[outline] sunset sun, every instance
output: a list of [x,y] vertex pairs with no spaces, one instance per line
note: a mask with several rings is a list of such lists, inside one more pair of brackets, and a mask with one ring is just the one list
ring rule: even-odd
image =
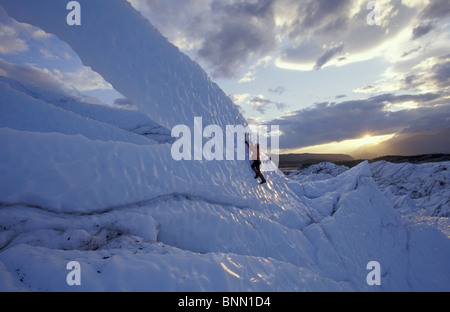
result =
[[[358,143],[365,144],[375,144],[375,145],[380,143],[384,138],[380,138],[380,136],[373,136],[370,134],[366,134],[359,140],[360,142]],[[381,137],[383,137],[382,135]]]

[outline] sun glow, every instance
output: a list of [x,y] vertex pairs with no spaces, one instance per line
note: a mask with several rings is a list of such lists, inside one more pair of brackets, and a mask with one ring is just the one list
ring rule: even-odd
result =
[[384,136],[373,136],[370,134],[365,134],[361,139],[357,140],[355,140],[355,143],[363,145],[368,144],[372,144],[376,145],[380,143],[385,140]]
[[393,138],[397,134],[379,135],[372,135],[368,133],[357,139],[344,140],[344,141],[328,143],[319,145],[311,146],[295,150],[286,151],[282,151],[282,153],[288,152],[291,153],[350,153],[350,154],[354,151],[364,147],[373,147]]

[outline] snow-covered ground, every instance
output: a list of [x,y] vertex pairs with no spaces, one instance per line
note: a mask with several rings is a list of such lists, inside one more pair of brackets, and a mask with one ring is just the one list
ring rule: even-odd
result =
[[[450,162],[440,162],[419,164],[403,163],[392,163],[384,161],[378,161],[369,165],[371,171],[372,177],[383,194],[390,202],[396,210],[404,219],[414,223],[426,222],[440,230],[448,237],[450,237],[450,224],[449,220],[450,212]],[[286,172],[289,179],[300,182],[305,189],[311,182],[320,181],[326,181],[343,173],[350,169],[344,166],[338,166],[331,163],[321,163],[302,170],[297,170]]]
[[406,163],[396,164],[385,162],[377,162],[371,165],[372,175],[385,196],[389,199],[393,206],[404,218],[409,219],[414,223],[424,222],[439,229],[448,237],[450,237],[450,162],[415,164]]
[[[405,166],[396,168],[387,163],[369,165],[367,161],[352,169],[328,167],[319,177],[313,173],[293,175],[289,179],[280,171],[266,172],[267,185],[256,184],[248,161],[175,161],[171,154],[170,127],[180,122],[191,125],[194,117],[204,117],[205,124],[230,125],[245,123],[235,106],[206,76],[197,65],[173,47],[124,0],[80,1],[84,9],[82,35],[71,29],[62,27],[53,13],[58,1],[0,0],[6,11],[17,20],[34,24],[68,42],[86,63],[108,80],[114,87],[139,107],[138,112],[84,103],[51,90],[45,90],[3,77],[0,85],[0,291],[450,291],[450,242],[448,234],[448,162],[426,167]],[[381,285],[370,286],[366,281],[371,269],[366,266],[373,261],[379,262]],[[74,260],[80,264],[81,285],[69,285],[66,278],[73,268],[66,265]],[[424,218],[408,217],[414,215],[421,210]],[[112,15],[118,24],[110,28]],[[145,47],[148,53],[134,53]],[[127,49],[116,47],[122,41]],[[95,15],[95,23],[86,22]]]

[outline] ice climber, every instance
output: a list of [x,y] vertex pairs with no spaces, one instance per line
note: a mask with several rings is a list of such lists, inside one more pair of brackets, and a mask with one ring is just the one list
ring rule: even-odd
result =
[[260,178],[261,180],[260,184],[264,184],[267,182],[262,173],[260,168],[261,164],[260,155],[260,146],[257,142],[256,147],[250,143],[248,139],[248,135],[246,135],[245,139],[245,143],[249,149],[250,157],[253,161],[252,165],[251,166],[252,170],[256,173],[254,178],[256,179]]

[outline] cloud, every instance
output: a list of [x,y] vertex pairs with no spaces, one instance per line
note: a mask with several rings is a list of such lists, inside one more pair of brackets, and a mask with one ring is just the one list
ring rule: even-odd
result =
[[279,86],[274,89],[270,88],[268,91],[272,93],[279,94],[277,95],[282,95],[286,90],[286,88],[282,86]]
[[315,65],[314,68],[315,70],[319,70],[328,62],[335,56],[340,53],[341,53],[344,47],[344,46],[342,43],[338,45],[330,48],[326,50],[324,54],[317,60]]
[[[198,50],[202,44],[205,30],[213,26],[210,9],[212,0],[167,0],[163,1],[157,0],[128,0],[133,6],[149,19],[151,23],[155,26],[173,43],[183,50]],[[203,30],[202,25],[205,27]]]
[[8,16],[6,12],[0,6],[0,53],[6,56],[13,55],[19,55],[23,58],[32,59],[40,58],[39,57],[34,50],[38,50],[41,56],[46,59],[57,59],[62,58],[66,60],[73,58],[69,53],[71,50],[67,44],[61,42],[57,37],[48,33],[37,27],[24,23],[20,23]]
[[44,42],[52,36],[42,30],[25,23],[20,23],[9,17],[2,7],[0,7],[0,53],[5,55],[12,54],[28,51],[29,49],[29,45],[27,42],[32,40],[42,42]]
[[249,69],[249,71],[237,82],[242,83],[249,82],[253,81],[256,77],[258,71],[261,67],[265,68],[268,66],[272,59],[272,57],[268,56],[266,56],[257,61],[255,65],[252,65]]
[[0,23],[0,54],[15,54],[15,53],[27,51],[29,47],[28,46],[25,41],[17,37],[18,35],[17,31],[13,27]]
[[[184,50],[192,51],[195,57],[200,60],[214,78],[236,77],[245,66],[269,55],[269,52],[276,48],[278,43],[275,31],[275,24],[273,16],[273,5],[276,0],[243,1],[239,0],[188,0],[184,1],[172,0],[163,1],[153,0],[128,0],[131,4],[141,11],[169,40]],[[250,73],[245,80],[252,79]]]
[[250,96],[251,98],[251,94],[247,93],[243,94],[233,94],[229,96],[236,105],[242,105]]
[[257,96],[252,98],[249,102],[252,106],[252,108],[262,114],[265,114],[267,109],[270,107],[275,107],[279,110],[280,110],[286,107],[286,105],[282,103],[271,101],[273,100],[266,99],[262,96]]
[[432,69],[432,80],[442,89],[448,89],[450,86],[450,53],[449,55],[442,57],[438,58],[442,61],[433,66]]
[[119,99],[115,99],[113,105],[118,106],[118,107],[127,109],[132,110],[138,110],[137,106],[129,100],[125,98],[117,98]]
[[353,91],[359,93],[366,93],[371,94],[375,93],[405,91],[415,93],[419,92],[426,93],[450,93],[450,54],[440,56],[434,56],[426,58],[415,58],[402,62],[398,62],[386,70],[382,79],[376,84],[366,85]]
[[429,3],[423,10],[420,14],[420,18],[425,19],[440,19],[445,17],[450,16],[450,5],[448,1],[446,0],[431,0],[433,1],[429,1]]
[[400,134],[378,146],[372,151],[380,155],[418,155],[436,153],[450,153],[450,145],[448,145],[448,140],[450,133],[450,128],[432,131],[420,131],[422,132]]
[[61,86],[58,79],[47,69],[42,69],[32,66],[25,67],[17,65],[7,62],[0,58],[0,73],[1,75],[18,81],[22,81],[31,84],[31,85],[45,89],[51,89],[56,90],[62,92]]
[[[156,0],[129,0],[132,4],[143,12],[168,38],[182,49],[190,51],[214,78],[234,78],[241,74],[240,82],[249,82],[255,79],[258,71],[250,68],[243,75],[240,72],[251,64],[269,55],[273,57],[272,61],[280,68],[308,71],[319,70],[327,66],[340,66],[381,57],[393,64],[404,58],[418,57],[431,48],[429,42],[422,42],[429,34],[440,32],[439,18],[448,16],[448,0],[429,1],[411,0],[378,0],[381,10],[381,26],[368,25],[367,16],[372,12],[367,7],[368,1],[358,0],[268,0],[254,1],[232,0],[188,0],[180,2],[173,0],[162,1]],[[448,47],[448,38],[440,42]]]
[[97,90],[112,90],[112,86],[108,83],[98,74],[87,67],[83,67],[73,72],[63,72],[57,69],[51,70],[44,68],[40,68],[32,65],[26,66],[22,66],[10,63],[0,58],[0,75],[19,81],[25,82],[34,86],[63,93],[74,91],[77,93],[79,92]]
[[276,62],[278,66],[288,69],[308,71],[321,69],[325,66],[339,66],[372,59],[382,56],[390,56],[393,52],[402,47],[399,38],[405,31],[411,33],[411,24],[416,23],[415,19],[420,9],[414,5],[406,6],[400,1],[377,1],[380,7],[380,25],[370,25],[367,21],[367,16],[373,12],[367,8],[368,1],[350,0],[341,0],[337,1],[325,0],[316,1],[309,0],[298,4],[296,20],[287,20],[284,26],[291,43],[282,52]]
[[[281,68],[306,71],[319,70],[327,66],[339,66],[372,59],[378,57],[383,57],[392,63],[406,56],[418,55],[426,50],[429,44],[421,40],[434,31],[440,32],[439,18],[448,17],[448,0],[429,1],[411,0],[379,0],[381,25],[375,26],[367,24],[367,17],[372,11],[367,8],[368,1],[358,0],[261,0],[257,1],[231,0],[187,0],[182,2],[174,0],[161,1],[157,0],[129,0],[134,6],[142,11],[168,38],[182,49],[190,51],[202,64],[214,78],[232,78],[238,76],[243,69],[269,55],[273,57],[271,61]],[[255,79],[257,71],[250,68],[241,78],[241,82],[248,82]],[[424,48],[417,49],[418,44]]]
[[53,74],[60,84],[64,85],[67,89],[74,89],[81,92],[85,91],[102,90],[111,90],[113,89],[112,85],[105,81],[104,78],[97,73],[93,71],[88,67],[83,66],[75,71],[69,72],[63,72],[57,69],[53,70]]
[[[327,36],[331,33],[338,33],[345,30],[347,26],[347,20],[346,15],[351,11],[355,1],[349,0],[309,0],[307,1],[297,2],[296,9],[297,15],[293,21],[287,21],[287,27],[289,27],[289,36],[296,39],[304,37],[307,38],[314,34],[318,34]],[[295,5],[292,1],[289,5]]]
[[234,77],[239,70],[245,65],[256,58],[264,57],[277,46],[277,42],[274,32],[274,25],[271,0],[264,0],[256,2],[244,2],[239,1],[224,4],[223,1],[214,1],[211,8],[212,14],[216,16],[215,21],[216,26],[211,28],[205,33],[203,44],[196,54],[205,62],[207,67],[211,70],[213,77],[224,77],[229,78]]
[[270,105],[272,102],[269,100],[265,99],[262,97],[258,96],[251,99],[250,102],[254,110],[256,110],[262,114],[264,114],[268,105]]
[[432,23],[426,23],[428,24],[420,25],[418,26],[413,29],[413,37],[412,35],[413,40],[417,39],[427,34],[432,30],[433,30],[434,26]]
[[[292,149],[358,138],[367,133],[375,135],[383,135],[401,132],[405,133],[448,128],[448,122],[450,118],[450,99],[444,94],[395,95],[388,93],[361,100],[351,100],[340,103],[332,103],[326,102],[318,103],[312,107],[294,112],[290,115],[271,121],[271,124],[278,125],[283,134],[280,138],[280,148],[285,149]],[[392,106],[400,106],[412,102],[417,104],[415,109],[406,109],[392,110]]]
[[[257,115],[264,115],[268,113],[272,114],[276,112],[279,112],[286,109],[287,105],[283,103],[274,101],[266,98],[262,95],[252,95],[248,93],[243,94],[233,94],[229,96],[235,104],[238,106],[241,113],[246,112],[248,116],[248,121],[252,120],[253,123],[267,123],[267,119],[262,116]],[[280,91],[283,87],[279,87]]]

